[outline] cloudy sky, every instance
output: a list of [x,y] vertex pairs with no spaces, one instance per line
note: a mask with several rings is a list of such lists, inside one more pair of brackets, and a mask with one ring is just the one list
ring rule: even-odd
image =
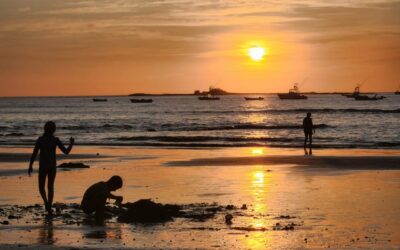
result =
[[[400,83],[400,1],[344,0],[331,1],[229,0],[196,1],[180,0],[139,0],[129,1],[107,0],[78,0],[74,1],[54,0],[0,0],[0,96],[49,95],[80,95],[127,94],[135,92],[160,93],[190,93],[197,89],[207,89],[211,84],[233,92],[271,92],[286,91],[295,82],[302,82],[302,91],[351,91],[357,83],[363,82],[362,91],[395,91]],[[265,48],[266,54],[261,61],[253,61],[248,55],[248,49],[255,46]]]

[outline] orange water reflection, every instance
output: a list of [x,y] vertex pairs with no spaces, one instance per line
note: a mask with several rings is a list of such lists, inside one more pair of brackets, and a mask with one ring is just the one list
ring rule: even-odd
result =
[[[269,173],[265,171],[265,166],[255,166],[253,170],[250,173],[250,193],[252,197],[253,206],[255,214],[249,223],[251,227],[262,230],[266,227],[265,215],[267,210],[266,197],[268,194],[268,190],[267,188],[270,184],[271,178]],[[268,241],[270,240],[268,236],[268,232],[264,231],[257,231],[249,233],[245,240],[245,244],[251,249],[264,249]]]
[[251,155],[257,156],[264,155],[264,149],[262,148],[251,148]]
[[266,189],[265,191],[266,180],[265,171],[262,169],[256,169],[258,170],[254,170],[251,174],[252,175],[251,188],[251,192],[253,199],[254,208],[255,212],[260,213],[264,213],[266,210],[265,197]]

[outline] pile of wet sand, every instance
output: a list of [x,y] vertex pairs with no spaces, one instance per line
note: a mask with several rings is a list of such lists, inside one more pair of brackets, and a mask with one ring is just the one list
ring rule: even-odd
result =
[[118,217],[118,222],[131,223],[160,223],[170,221],[175,217],[179,217],[183,214],[181,206],[176,205],[155,203],[149,199],[143,199],[137,201],[133,203],[127,203],[122,206],[128,209],[126,210],[122,210],[120,215]]
[[[248,231],[282,230],[283,231],[293,230],[303,223],[295,222],[291,221],[297,217],[279,215],[270,219],[278,221],[272,228],[256,228],[237,223],[240,217],[254,217],[254,211],[250,209],[244,204],[240,207],[232,205],[222,206],[215,203],[200,203],[179,205],[171,204],[163,204],[154,202],[149,199],[143,199],[132,203],[123,204],[121,207],[109,206],[108,209],[112,213],[108,220],[119,223],[129,223],[146,225],[170,222],[178,218],[184,220],[201,223],[212,220],[217,221],[218,227],[205,227],[203,226],[191,228],[194,230],[219,230],[222,225],[231,230]],[[44,217],[49,218],[45,213],[42,205],[37,204],[29,206],[7,205],[0,206],[0,223],[4,226],[15,224],[35,224],[41,221]],[[50,216],[51,220],[60,222],[67,225],[72,225],[93,224],[93,217],[85,215],[81,210],[79,204],[73,203],[71,204],[58,203],[54,204],[54,215]],[[271,215],[265,215],[267,218]]]
[[[167,204],[156,203],[148,199],[143,199],[132,203],[127,203],[123,205],[121,210],[116,212],[120,214],[118,216],[118,221],[126,223],[161,223],[171,221],[175,218],[184,218],[193,221],[202,222],[214,218],[217,213],[226,213],[231,210],[235,210],[237,209],[234,205],[222,206],[215,203],[210,204],[206,203],[190,204],[185,205]],[[227,222],[231,223],[233,216],[228,213],[228,218]],[[247,207],[243,205],[242,209],[247,209]]]

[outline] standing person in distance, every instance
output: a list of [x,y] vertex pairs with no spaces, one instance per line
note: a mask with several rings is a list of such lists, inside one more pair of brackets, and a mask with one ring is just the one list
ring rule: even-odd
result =
[[305,137],[304,142],[304,148],[306,151],[307,141],[309,141],[309,150],[310,150],[309,154],[312,154],[312,136],[314,132],[315,134],[315,129],[313,124],[311,116],[311,112],[308,112],[306,117],[303,120],[303,128]]

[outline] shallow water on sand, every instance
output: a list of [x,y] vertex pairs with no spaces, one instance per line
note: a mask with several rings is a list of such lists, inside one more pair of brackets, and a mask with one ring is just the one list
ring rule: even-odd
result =
[[[179,219],[169,223],[149,226],[122,224],[111,221],[104,226],[78,225],[67,225],[55,217],[52,224],[41,215],[35,216],[37,221],[30,220],[29,215],[19,220],[9,220],[11,225],[0,225],[0,243],[41,245],[46,244],[63,247],[92,247],[115,248],[119,247],[148,248],[214,248],[231,249],[324,248],[397,248],[400,244],[400,228],[396,222],[400,220],[400,170],[379,170],[379,166],[373,170],[362,170],[349,166],[347,170],[330,168],[307,168],[294,165],[270,164],[248,165],[230,165],[174,166],[166,163],[174,161],[187,161],[193,158],[204,158],[273,155],[301,155],[303,151],[260,148],[223,149],[219,150],[104,148],[77,148],[76,153],[93,155],[92,159],[82,159],[92,167],[81,170],[57,171],[55,202],[79,202],[84,191],[92,183],[107,179],[116,173],[124,178],[124,187],[116,193],[123,194],[125,202],[149,197],[158,202],[184,204],[205,202],[225,205],[232,204],[239,207],[246,203],[248,210],[231,211],[234,216],[232,225],[225,224],[224,216],[227,212],[217,214],[215,218],[201,223]],[[40,203],[35,176],[29,178],[23,173],[16,175],[4,175],[0,177],[2,185],[0,204],[31,204]],[[317,151],[311,157],[323,155],[380,155],[384,152],[392,156],[400,156],[398,151],[385,151],[379,152],[366,150],[342,151]],[[295,224],[294,230],[274,230],[277,222],[281,225]],[[9,168],[26,169],[26,162],[7,163]],[[29,149],[4,149],[0,152],[27,152]],[[97,159],[96,154],[109,157]],[[0,163],[2,169],[6,163]]]

